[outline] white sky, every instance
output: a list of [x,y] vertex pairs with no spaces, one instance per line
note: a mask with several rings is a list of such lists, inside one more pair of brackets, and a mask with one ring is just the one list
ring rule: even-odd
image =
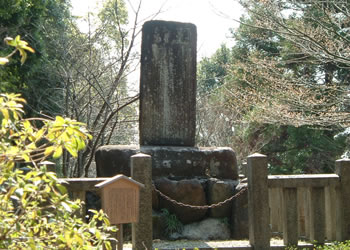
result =
[[[161,20],[187,22],[194,23],[197,27],[198,38],[197,36],[198,59],[206,56],[208,57],[214,53],[220,46],[223,43],[232,44],[232,39],[227,39],[229,36],[229,28],[233,28],[239,26],[236,22],[224,17],[219,13],[223,13],[232,18],[239,19],[239,18],[243,11],[239,4],[234,0],[142,0],[140,19],[143,19],[157,12],[161,7],[163,11],[154,19]],[[71,0],[73,8],[73,15],[83,16],[89,11],[93,11],[97,9],[96,5],[97,0]],[[132,12],[130,8],[130,4],[136,8],[140,0],[124,0],[129,6],[129,16],[132,16]],[[97,4],[99,6],[102,4]]]

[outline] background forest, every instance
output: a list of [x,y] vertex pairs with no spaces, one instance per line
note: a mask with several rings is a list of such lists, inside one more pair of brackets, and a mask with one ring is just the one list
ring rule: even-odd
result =
[[[135,38],[139,29],[136,23],[130,31],[126,29],[128,14],[123,1],[105,1],[103,7],[99,13],[91,14],[83,20],[88,26],[90,30],[86,33],[81,32],[77,25],[78,17],[71,16],[70,9],[70,2],[65,0],[19,0],[15,1],[6,1],[5,5],[0,10],[0,37],[19,35],[32,46],[37,53],[29,58],[26,64],[21,65],[19,60],[14,60],[6,67],[0,68],[1,92],[12,92],[21,93],[27,101],[26,112],[29,117],[34,116],[54,117],[60,115],[86,123],[89,130],[93,137],[83,152],[80,152],[78,158],[73,158],[66,152],[57,164],[59,174],[65,176],[87,176],[92,164],[94,152],[99,145],[108,144],[125,144],[133,141],[136,133],[135,117],[137,105],[133,103],[138,99],[137,95],[132,96],[128,91],[126,77],[131,70],[130,66],[136,55],[133,51]],[[0,49],[4,54],[8,53],[9,48],[3,45]]]
[[202,145],[228,145],[236,150],[240,163],[249,153],[258,152],[266,154],[269,159],[269,169],[271,173],[309,173],[332,172],[335,159],[348,155],[349,113],[349,70],[350,6],[348,1],[329,0],[325,1],[311,0],[312,1],[284,0],[265,1],[243,0],[240,2],[247,13],[239,20],[235,20],[241,24],[238,29],[231,31],[235,44],[231,49],[223,45],[212,57],[203,59],[198,68],[199,99],[198,140]]
[[[223,44],[212,57],[202,59],[198,64],[197,135],[197,146],[231,146],[236,152],[240,166],[249,154],[260,151],[269,157],[270,173],[316,173],[333,171],[334,160],[348,154],[349,113],[350,19],[350,8],[347,1],[332,0],[322,1],[278,0],[270,1],[240,0],[245,10],[244,16],[239,20],[231,21],[240,23],[239,28],[230,30],[234,44],[231,48]],[[139,45],[135,42],[144,21],[138,19],[139,7],[129,14],[123,0],[106,0],[99,13],[91,13],[83,20],[88,26],[88,32],[81,32],[77,24],[78,18],[71,15],[69,0],[17,0],[4,2],[0,9],[0,37],[14,37],[18,34],[34,48],[36,53],[30,56],[25,64],[21,65],[19,57],[15,57],[8,66],[0,68],[1,92],[20,92],[27,101],[25,108],[28,117],[38,116],[51,117],[58,115],[65,116],[85,123],[93,137],[75,160],[65,152],[57,164],[60,176],[87,176],[92,169],[94,152],[99,146],[107,144],[128,144],[137,143],[138,95],[134,93],[132,84],[128,82],[128,75],[134,71],[139,58],[137,53]],[[10,52],[6,44],[0,44],[0,50],[4,55]],[[135,23],[128,23],[130,14],[135,17]]]

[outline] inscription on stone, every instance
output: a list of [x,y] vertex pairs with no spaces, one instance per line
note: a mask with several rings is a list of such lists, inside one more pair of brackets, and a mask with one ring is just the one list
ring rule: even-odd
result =
[[142,32],[141,65],[140,94],[140,145],[194,146],[195,142],[196,92],[196,43],[197,37],[196,26],[192,24],[175,22],[161,21],[149,21],[144,24]]

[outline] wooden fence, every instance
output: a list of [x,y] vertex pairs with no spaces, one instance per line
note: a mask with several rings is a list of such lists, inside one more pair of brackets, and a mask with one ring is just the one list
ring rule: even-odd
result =
[[[303,236],[312,241],[321,244],[328,240],[333,240],[342,241],[350,239],[350,160],[346,159],[336,161],[336,174],[298,175],[268,175],[267,167],[268,165],[266,155],[254,154],[248,157],[247,173],[248,181],[249,239],[250,246],[236,248],[239,249],[270,249],[271,232],[281,232],[283,236],[284,245],[297,245],[299,238]],[[68,183],[67,186],[73,197],[85,200],[85,195],[86,191],[92,191],[96,190],[95,185],[100,182],[108,178],[71,178],[69,179],[62,179]],[[236,249],[233,245],[230,249]],[[152,232],[152,227],[148,229]]]
[[268,249],[270,245],[271,230],[282,232],[285,245],[297,245],[299,236],[304,236],[313,242],[322,244],[327,240],[333,240],[342,241],[350,239],[350,160],[345,159],[336,161],[336,174],[286,175],[267,175],[267,157],[260,154],[255,154],[248,157],[248,167],[247,171],[248,177],[249,227],[249,236],[250,244],[257,249]]
[[[100,183],[110,178],[61,178],[60,180],[64,181],[64,185],[65,185],[73,200],[74,199],[79,199],[82,201],[86,202],[86,192],[89,191],[97,191],[97,189],[95,185]],[[81,216],[84,218],[86,213],[84,205],[81,212]]]

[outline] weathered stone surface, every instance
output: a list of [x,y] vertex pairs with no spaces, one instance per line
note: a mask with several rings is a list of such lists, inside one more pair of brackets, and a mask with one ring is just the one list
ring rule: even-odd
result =
[[153,235],[153,239],[159,239],[163,240],[167,239],[166,228],[167,227],[166,223],[166,219],[164,214],[160,212],[154,211],[152,211],[152,215]]
[[[209,180],[208,191],[207,195],[209,204],[215,204],[223,201],[233,196],[235,192],[235,187],[238,183],[237,181],[229,180],[224,181],[213,178]],[[212,217],[217,218],[221,218],[225,217],[230,220],[232,213],[232,207],[233,201],[230,201],[218,207],[212,208],[209,211],[209,216]]]
[[209,218],[202,221],[185,225],[181,234],[177,234],[172,237],[173,238],[181,238],[191,240],[226,240],[230,239],[230,231],[228,223],[225,223],[223,220],[211,218]]
[[194,146],[195,142],[196,78],[196,43],[197,37],[196,26],[189,23],[185,23],[162,21],[149,21],[144,24],[142,32],[141,65],[140,92],[140,120],[139,124],[140,140],[140,145],[161,145],[184,146]]
[[221,179],[228,179],[237,180],[238,178],[237,162],[236,157],[234,152],[231,148],[227,147],[218,147],[214,148],[201,148],[202,152],[207,155],[206,161],[209,165],[209,176]]
[[157,210],[159,209],[159,198],[157,192],[156,193],[155,188],[153,185],[152,190],[152,209]]
[[98,149],[95,156],[97,172],[97,177],[106,177],[113,176],[120,173],[130,176],[130,166],[129,168],[130,156],[139,152],[152,155],[152,171],[153,177],[164,176],[178,176],[188,178],[199,176],[216,177],[214,178],[238,180],[237,163],[234,151],[230,148],[226,147],[210,148],[184,147],[149,146],[120,146],[111,145],[109,146],[103,146]]
[[141,151],[152,155],[153,161],[153,170],[154,176],[167,176],[171,175],[176,176],[192,177],[197,176],[204,176],[206,167],[208,168],[208,163],[205,162],[206,157],[198,148],[186,147],[170,147],[142,146]]
[[[158,179],[154,181],[156,188],[169,197],[179,202],[186,204],[200,206],[207,205],[206,200],[205,193],[201,184],[197,179],[174,181],[164,177]],[[197,221],[203,219],[208,209],[194,209],[181,206],[178,205],[161,197],[160,196],[159,204],[161,208],[166,208],[171,213],[176,215],[179,220],[183,223],[189,223]]]
[[[231,227],[232,237],[234,239],[248,239],[249,237],[249,232],[248,211],[248,191],[245,191],[245,192],[236,198],[234,200],[232,212],[231,222],[232,228]],[[247,187],[247,183],[240,183],[237,187],[236,185],[235,193],[237,193],[244,188]]]
[[105,145],[107,146],[102,146],[97,149],[95,155],[96,166],[97,176],[100,177],[111,177],[117,174],[123,174],[127,176],[131,176],[130,167],[130,157],[138,152],[139,147],[135,145]]

